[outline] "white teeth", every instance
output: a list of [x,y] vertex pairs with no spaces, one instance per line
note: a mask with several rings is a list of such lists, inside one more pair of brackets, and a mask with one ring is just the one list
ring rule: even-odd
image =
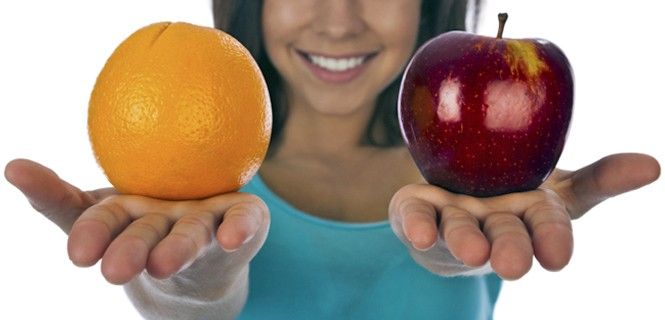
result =
[[341,72],[358,67],[360,65],[365,62],[366,56],[339,59],[313,55],[306,55],[312,63],[324,69],[331,71],[337,72]]

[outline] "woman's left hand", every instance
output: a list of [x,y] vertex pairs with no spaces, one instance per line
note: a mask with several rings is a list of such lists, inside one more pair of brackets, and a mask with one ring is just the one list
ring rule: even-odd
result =
[[[641,154],[614,154],[576,171],[555,170],[545,182],[536,190],[485,198],[480,198],[452,193],[438,187],[426,184],[414,184],[405,186],[394,195],[390,204],[390,221],[395,233],[409,248],[415,260],[434,273],[451,275],[464,273],[483,266],[489,261],[493,270],[504,279],[518,279],[529,271],[534,255],[544,268],[553,271],[562,269],[570,260],[573,248],[573,239],[571,220],[583,216],[588,210],[608,198],[639,188],[656,180],[661,172],[657,161],[650,156]],[[448,261],[453,256],[457,266]]]

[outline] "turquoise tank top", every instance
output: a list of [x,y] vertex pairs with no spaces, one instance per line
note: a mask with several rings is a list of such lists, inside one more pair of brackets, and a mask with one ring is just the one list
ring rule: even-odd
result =
[[420,319],[482,320],[492,319],[492,314],[501,286],[501,280],[494,274],[469,277],[444,277],[433,274],[416,263],[410,256],[407,249],[394,234],[388,221],[372,223],[347,223],[319,218],[296,209],[271,191],[257,174],[241,191],[257,195],[265,201],[271,212],[271,227],[265,244],[250,264],[249,293],[246,305],[238,319],[242,320],[267,319]]

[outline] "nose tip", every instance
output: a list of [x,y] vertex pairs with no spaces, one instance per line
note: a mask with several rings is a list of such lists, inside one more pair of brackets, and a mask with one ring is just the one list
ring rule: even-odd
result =
[[325,4],[318,6],[318,32],[336,39],[343,38],[360,33],[366,27],[361,15],[361,8],[356,0],[327,0]]

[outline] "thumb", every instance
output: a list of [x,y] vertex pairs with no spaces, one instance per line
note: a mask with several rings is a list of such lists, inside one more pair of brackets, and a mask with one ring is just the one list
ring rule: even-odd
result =
[[6,179],[26,196],[32,206],[64,231],[68,233],[73,223],[85,209],[97,202],[97,200],[93,194],[84,192],[72,185],[60,179],[54,171],[42,165],[32,161],[24,159],[16,159],[11,161],[6,165],[4,174]]
[[583,168],[572,173],[568,192],[572,201],[568,204],[570,212],[572,218],[579,218],[590,209],[606,199],[644,186],[658,179],[660,172],[660,166],[657,160],[648,155],[633,153],[626,153],[607,156]]

